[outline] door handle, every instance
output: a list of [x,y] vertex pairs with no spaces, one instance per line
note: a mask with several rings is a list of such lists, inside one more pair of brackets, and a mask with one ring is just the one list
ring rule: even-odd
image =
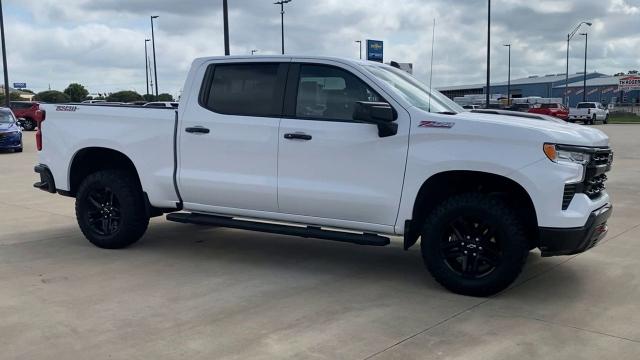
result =
[[301,140],[308,141],[312,139],[312,136],[304,133],[288,133],[284,134],[284,136],[285,139],[297,139]]
[[207,128],[201,126],[198,126],[194,127],[188,127],[184,130],[188,133],[199,134],[206,134],[210,133],[210,130]]

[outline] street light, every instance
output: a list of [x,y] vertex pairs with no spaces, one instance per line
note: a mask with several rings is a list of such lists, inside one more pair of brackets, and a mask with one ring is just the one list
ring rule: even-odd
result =
[[490,82],[490,66],[491,40],[490,42],[491,36],[491,0],[488,0],[488,14],[487,37],[487,57],[486,62],[487,60],[486,71],[486,96],[485,107],[489,109],[490,101],[490,95],[491,91]]
[[511,44],[506,44],[503,46],[508,47],[508,83],[507,94],[508,106],[512,105],[511,104]]
[[354,42],[359,44],[359,59],[362,60],[362,42],[361,40],[357,40]]
[[281,8],[281,36],[282,54],[284,55],[285,52],[284,45],[284,4],[289,3],[293,0],[280,0],[273,3],[280,6]]
[[149,39],[145,39],[145,65],[146,85],[146,93],[148,96],[149,92],[149,69],[148,54],[147,43],[151,40]]
[[10,91],[8,77],[7,57],[6,52],[5,34],[4,29],[4,24],[1,0],[0,1],[0,32],[1,42],[3,61],[4,83],[5,105],[7,108],[10,107]]
[[155,92],[156,98],[159,94],[158,89],[157,67],[156,54],[155,45],[154,24],[154,19],[158,18],[160,16],[151,16],[151,20],[152,40],[152,44],[153,58],[154,68],[155,88]]
[[251,51],[251,55],[253,55],[260,50],[254,49],[252,50]]
[[566,71],[564,99],[565,104],[568,108],[569,104],[568,94],[569,69],[569,57],[570,41],[575,35],[582,25],[584,24],[588,26],[592,26],[592,22],[585,22],[583,21],[578,24],[572,32],[567,35],[567,43],[566,66]]
[[586,102],[586,91],[587,71],[587,61],[588,41],[588,33],[584,32],[586,33],[580,33],[580,35],[585,36],[585,51],[584,64],[583,85],[583,102]]
[[228,56],[230,55],[229,34],[228,17],[228,5],[227,0],[223,0],[223,21],[224,33],[224,37],[225,55]]

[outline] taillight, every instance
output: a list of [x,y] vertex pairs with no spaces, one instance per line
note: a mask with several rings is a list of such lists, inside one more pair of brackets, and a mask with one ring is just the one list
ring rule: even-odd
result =
[[42,124],[46,118],[46,111],[42,110],[37,110],[35,114],[35,119],[37,123],[36,140],[36,144],[38,152],[39,151],[41,151],[43,146],[42,141]]

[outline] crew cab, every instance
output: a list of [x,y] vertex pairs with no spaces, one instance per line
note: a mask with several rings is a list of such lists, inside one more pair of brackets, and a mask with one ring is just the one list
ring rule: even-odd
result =
[[533,113],[551,116],[561,119],[565,121],[569,119],[569,111],[563,104],[553,103],[547,103],[543,104],[536,104],[528,110],[529,113]]
[[601,121],[605,124],[609,123],[608,122],[609,114],[609,110],[600,103],[598,102],[582,102],[578,103],[576,108],[571,108],[568,121],[573,122],[577,121],[581,121],[586,124],[594,125],[597,121]]
[[41,179],[33,186],[49,192],[75,197],[77,222],[86,239],[101,248],[125,248],[143,237],[151,217],[164,215],[170,221],[235,228],[376,246],[390,245],[392,237],[402,237],[402,246],[408,250],[419,241],[424,263],[435,279],[453,292],[483,297],[506,289],[519,275],[531,250],[539,247],[543,256],[578,254],[596,245],[605,234],[612,206],[604,184],[613,159],[607,135],[596,129],[537,119],[535,115],[500,111],[494,113],[468,112],[403,71],[380,63],[324,57],[264,56],[197,58],[190,69],[178,109],[76,105],[43,105],[44,117],[36,137],[40,163],[35,168]]

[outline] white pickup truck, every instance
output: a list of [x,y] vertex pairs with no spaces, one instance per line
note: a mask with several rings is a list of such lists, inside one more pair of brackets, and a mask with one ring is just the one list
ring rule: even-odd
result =
[[576,108],[572,108],[570,109],[568,121],[571,122],[581,121],[586,124],[590,124],[592,125],[601,120],[603,124],[607,124],[609,116],[609,110],[599,102],[582,102],[578,103]]
[[588,250],[605,235],[612,207],[604,183],[613,159],[607,136],[598,130],[555,121],[541,115],[485,110],[468,112],[404,72],[384,64],[324,57],[204,57],[193,62],[178,109],[156,109],[121,106],[66,105],[42,105],[45,114],[36,136],[40,162],[35,169],[41,180],[33,186],[49,192],[76,198],[76,216],[82,233],[95,245],[110,249],[127,247],[143,236],[151,217],[167,214],[167,220],[380,246],[388,245],[392,236],[402,237],[405,250],[421,240],[421,252],[427,267],[437,281],[454,292],[482,297],[504,290],[520,273],[531,249],[539,248],[543,256],[568,255]]

